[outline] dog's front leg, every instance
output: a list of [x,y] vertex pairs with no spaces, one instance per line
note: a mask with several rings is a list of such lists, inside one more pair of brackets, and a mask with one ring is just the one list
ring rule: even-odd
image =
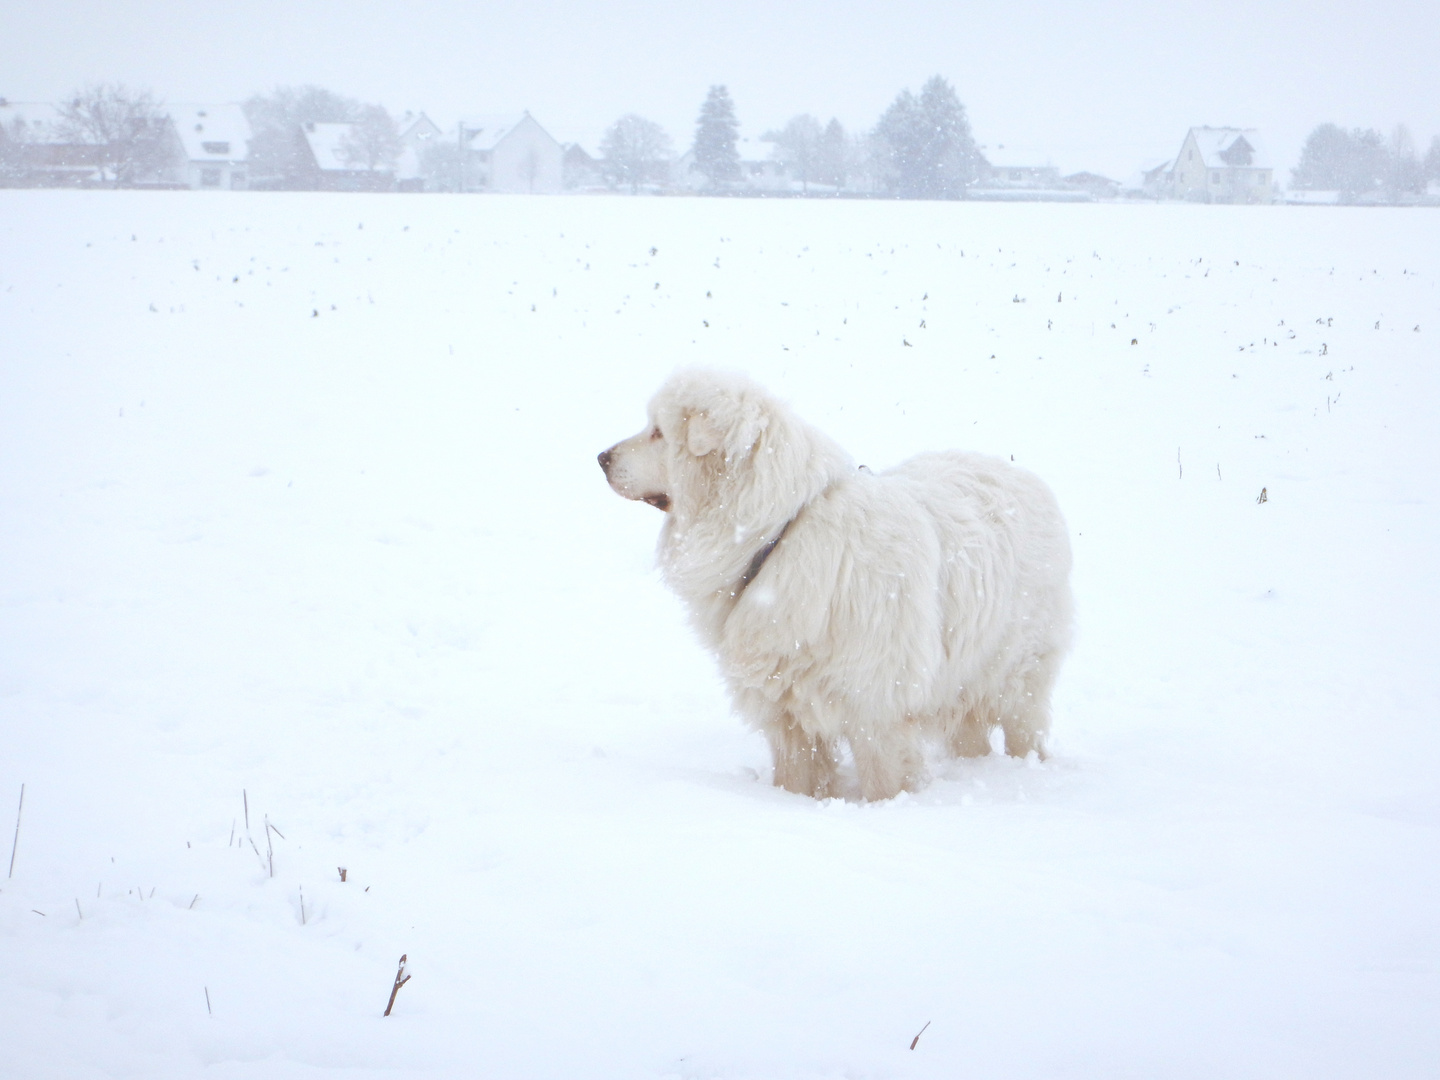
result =
[[765,725],[764,730],[771,747],[774,766],[774,784],[789,791],[817,798],[828,797],[836,793],[836,765],[833,743],[806,733],[793,717],[783,713]]

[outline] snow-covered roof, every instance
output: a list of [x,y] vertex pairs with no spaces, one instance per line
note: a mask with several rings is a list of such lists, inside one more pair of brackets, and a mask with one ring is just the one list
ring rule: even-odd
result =
[[1262,149],[1257,132],[1253,129],[1194,127],[1189,130],[1201,154],[1203,164],[1208,168],[1233,168],[1238,167],[1269,168],[1270,164]]
[[[460,120],[466,134],[466,142],[471,149],[479,151],[491,151],[507,135],[529,116],[527,112],[510,114],[494,114],[465,117]],[[450,137],[454,138],[454,128]]]
[[168,112],[189,160],[197,162],[212,162],[242,161],[248,158],[251,129],[241,106],[233,103],[216,105],[198,104],[182,104],[169,106]]
[[402,139],[407,141],[418,138],[423,141],[428,141],[439,136],[441,132],[440,127],[422,111],[418,114],[407,112],[397,120],[397,124]]
[[1173,167],[1175,159],[1171,158],[1160,162],[1149,162],[1142,166],[1138,171],[1128,175],[1121,183],[1121,189],[1127,191],[1138,192],[1146,189],[1148,185],[1153,185],[1164,181]]
[[77,141],[62,134],[63,127],[56,104],[47,103],[3,101],[0,105],[0,126],[10,138],[39,144],[70,144]]
[[988,163],[994,168],[1030,169],[1049,168],[1053,167],[1049,155],[1036,148],[1002,143],[979,148]]
[[347,159],[342,152],[342,143],[355,127],[353,123],[337,122],[318,122],[304,126],[304,135],[317,164],[322,171],[353,171],[360,167]]

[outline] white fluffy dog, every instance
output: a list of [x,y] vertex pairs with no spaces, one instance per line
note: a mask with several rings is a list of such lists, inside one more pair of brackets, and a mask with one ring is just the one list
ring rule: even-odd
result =
[[652,398],[647,429],[598,455],[613,490],[668,512],[658,543],[663,577],[684,601],[703,640],[717,655],[736,707],[770,741],[776,786],[818,798],[836,794],[839,740],[851,748],[864,799],[885,799],[922,782],[926,739],[964,757],[989,753],[991,729],[1001,727],[1009,755],[1043,754],[1052,685],[1071,634],[1070,553],[1067,530],[1053,495],[1040,479],[1002,460],[960,451],[920,455],[882,474],[858,468],[840,447],[742,375],[687,369],[672,376]]

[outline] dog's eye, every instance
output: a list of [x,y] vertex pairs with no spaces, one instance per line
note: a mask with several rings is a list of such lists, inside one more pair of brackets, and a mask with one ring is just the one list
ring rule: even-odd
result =
[[663,434],[660,428],[657,426],[653,428],[650,434],[651,441],[659,440],[663,438]]

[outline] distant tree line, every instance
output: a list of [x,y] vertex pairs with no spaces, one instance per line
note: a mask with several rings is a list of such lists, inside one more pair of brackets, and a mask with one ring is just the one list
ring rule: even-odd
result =
[[[795,115],[783,128],[766,132],[761,140],[774,145],[773,155],[809,194],[812,187],[835,191],[850,189],[905,198],[959,199],[979,178],[985,162],[973,138],[964,106],[949,83],[938,74],[925,83],[918,95],[903,89],[870,131],[852,137],[834,117],[825,124],[810,114]],[[659,125],[631,113],[609,127],[600,145],[602,171],[610,186],[638,192],[644,185],[660,185],[669,171],[672,141]],[[703,180],[703,189],[718,193],[737,189],[743,179],[735,107],[725,85],[711,87],[700,109],[688,168]]]
[[1408,130],[1402,125],[1396,127],[1388,139],[1373,129],[1344,129],[1332,123],[1323,123],[1311,132],[1303,146],[1299,163],[1291,172],[1291,187],[1300,190],[1339,191],[1347,201],[1395,201],[1424,193],[1429,182],[1440,182],[1440,136],[1434,137],[1425,156],[1420,155]]
[[[806,194],[848,191],[914,199],[962,199],[988,166],[974,140],[965,109],[950,83],[936,74],[916,94],[902,89],[869,131],[851,135],[838,120],[800,114],[760,138],[772,146],[771,156]],[[349,167],[372,172],[394,167],[403,152],[399,124],[386,109],[315,86],[300,86],[254,95],[242,105],[252,133],[249,149],[250,187],[305,187],[312,164],[303,133],[315,123],[349,124],[336,152]],[[599,147],[598,177],[611,187],[635,193],[674,185],[717,193],[739,190],[745,185],[744,169],[762,164],[741,161],[736,107],[725,85],[715,85],[700,105],[691,152],[681,157],[685,174],[674,176],[674,143],[660,125],[634,113],[623,116],[606,130]],[[159,183],[180,150],[168,133],[166,108],[147,91],[102,82],[81,87],[56,107],[56,134],[73,142],[74,161],[51,162],[94,174],[102,184],[120,187]],[[1373,129],[1348,129],[1326,122],[1310,132],[1290,179],[1292,190],[1338,191],[1347,202],[1398,202],[1424,195],[1428,184],[1440,182],[1440,135],[1422,156],[1405,126],[1396,127],[1388,138]],[[431,191],[464,188],[464,151],[452,141],[426,146],[418,163]],[[0,182],[22,182],[29,134],[18,125],[0,129]]]

